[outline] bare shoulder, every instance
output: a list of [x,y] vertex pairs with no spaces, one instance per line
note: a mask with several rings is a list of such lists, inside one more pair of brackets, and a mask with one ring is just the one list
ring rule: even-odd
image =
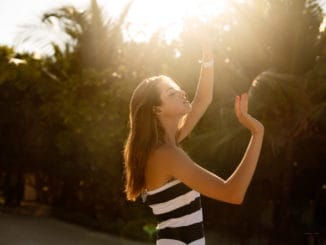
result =
[[151,174],[147,174],[148,178],[148,187],[153,189],[162,185],[173,178],[177,179],[179,180],[192,189],[197,191],[206,196],[220,200],[228,200],[229,192],[226,190],[224,180],[213,173],[203,168],[192,160],[184,150],[180,148],[167,145],[163,145],[155,150],[151,156],[150,164],[148,169]]
[[174,163],[182,159],[186,159],[188,160],[190,159],[183,149],[165,144],[160,146],[150,155],[151,160],[155,160],[155,162],[164,162],[165,166],[170,165],[170,163]]
[[147,163],[145,172],[146,184],[146,188],[149,190],[155,189],[161,186],[169,181],[174,177],[171,173],[171,166],[174,166],[176,161],[177,155],[178,154],[175,148],[171,146],[167,145],[161,145],[150,154]]
[[233,199],[234,192],[224,180],[212,172],[210,172],[193,161],[183,149],[167,145],[162,145],[151,154],[147,170],[147,186],[149,190],[151,190],[159,187],[166,183],[173,178],[179,180],[192,189],[195,190],[204,195],[211,198],[227,202],[236,203]]
[[186,153],[180,148],[165,144],[160,146],[151,153],[148,160],[147,169],[150,173],[156,173],[155,176],[166,176],[166,178],[170,178],[175,177],[174,173],[176,169],[184,169],[193,163]]

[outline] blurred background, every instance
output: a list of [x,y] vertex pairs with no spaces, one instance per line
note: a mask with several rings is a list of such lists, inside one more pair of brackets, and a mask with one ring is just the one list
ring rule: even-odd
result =
[[[241,159],[251,135],[237,123],[233,110],[234,96],[248,90],[250,97],[250,113],[265,124],[265,139],[259,163],[243,205],[235,206],[202,197],[207,234],[217,243],[222,240],[227,244],[299,244],[326,244],[326,134],[326,34],[325,1],[312,0],[150,1],[140,0],[115,2],[95,1],[70,1],[42,4],[42,13],[33,15],[37,20],[29,20],[21,23],[14,33],[10,33],[3,23],[14,23],[21,13],[9,14],[8,9],[17,9],[17,4],[0,3],[2,19],[0,57],[0,207],[6,211],[21,206],[37,203],[50,207],[52,216],[119,236],[151,243],[155,237],[155,221],[149,209],[138,200],[134,203],[126,201],[123,191],[123,168],[122,150],[128,131],[128,105],[132,91],[140,81],[149,76],[165,73],[176,81],[193,97],[198,79],[200,67],[201,49],[195,38],[203,32],[209,34],[214,41],[215,69],[214,101],[197,127],[183,145],[188,154],[201,165],[225,178],[232,173]],[[32,7],[38,5],[27,0],[21,8],[33,13]]]

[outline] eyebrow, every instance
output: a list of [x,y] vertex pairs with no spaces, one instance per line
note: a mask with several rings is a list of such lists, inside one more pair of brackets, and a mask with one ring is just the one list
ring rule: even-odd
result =
[[175,86],[171,86],[167,89],[165,90],[167,91],[171,89],[178,90],[182,89],[177,85]]

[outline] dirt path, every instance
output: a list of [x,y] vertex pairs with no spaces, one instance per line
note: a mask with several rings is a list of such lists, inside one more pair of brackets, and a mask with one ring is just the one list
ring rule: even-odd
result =
[[0,214],[0,244],[3,245],[147,245],[144,243],[130,241],[118,238],[104,233],[96,232],[87,229],[79,226],[67,223],[48,217],[19,216],[12,214]]

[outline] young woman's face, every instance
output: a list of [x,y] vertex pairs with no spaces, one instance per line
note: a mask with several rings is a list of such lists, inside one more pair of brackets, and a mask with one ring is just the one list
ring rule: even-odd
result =
[[192,108],[190,102],[188,101],[186,93],[174,82],[171,80],[165,79],[167,80],[164,80],[158,84],[158,88],[160,92],[161,105],[156,108],[159,109],[161,117],[162,116],[181,116],[186,114],[190,112]]

